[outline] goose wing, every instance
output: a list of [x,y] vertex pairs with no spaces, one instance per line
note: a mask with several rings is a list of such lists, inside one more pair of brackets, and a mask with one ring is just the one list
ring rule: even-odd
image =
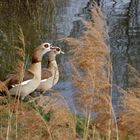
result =
[[34,74],[29,71],[25,71],[23,81],[30,80],[28,79],[33,79],[34,75]]
[[50,78],[52,75],[51,69],[50,71],[48,68],[43,68],[42,71],[41,76],[41,80]]
[[[14,74],[10,74],[6,77],[9,77],[4,81],[5,85],[9,88],[8,89],[12,88],[12,85],[18,84],[22,81],[19,80],[22,80],[19,73],[12,73]],[[33,77],[34,75],[30,72],[29,71],[25,71],[24,74],[23,82],[24,81],[34,78]]]

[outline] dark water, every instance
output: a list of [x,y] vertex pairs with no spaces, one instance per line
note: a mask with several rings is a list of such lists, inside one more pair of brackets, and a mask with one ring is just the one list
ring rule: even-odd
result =
[[127,80],[127,63],[132,65],[134,67],[139,71],[140,71],[140,45],[139,47],[140,39],[140,14],[139,16],[140,10],[140,1],[138,0],[120,0],[116,1],[112,0],[104,0],[102,4],[103,10],[105,11],[107,18],[109,28],[110,44],[112,52],[112,58],[114,74],[114,82],[121,87],[127,86],[128,85]]
[[[26,47],[26,56],[30,56],[32,49],[42,42],[49,42],[53,43],[58,46],[59,40],[72,34],[79,34],[78,29],[79,31],[80,26],[79,22],[80,16],[83,12],[89,0],[47,0],[49,1],[37,0],[29,3],[25,2],[20,3],[15,1],[11,2],[4,2],[0,1],[0,79],[3,79],[7,73],[11,71],[17,62],[16,51],[15,46],[19,45],[18,38],[19,40],[19,28],[21,28],[23,33]],[[123,88],[129,86],[129,80],[127,69],[127,64],[131,64],[136,70],[140,71],[140,0],[100,0],[99,3],[106,17],[108,28],[111,52],[111,56],[113,65],[113,83]],[[61,78],[59,82],[55,87],[66,99],[72,107],[72,99],[71,97],[73,92],[71,83],[68,79],[69,75],[69,64],[67,63],[67,46],[64,47],[62,43],[61,46],[66,52],[66,55],[58,57],[59,66],[63,66],[61,73]],[[114,97],[116,97],[114,101],[117,101],[118,94],[116,89],[114,89]],[[43,64],[45,67],[47,58],[44,58]]]
[[[118,86],[125,89],[126,88],[131,86],[130,80],[128,79],[133,78],[129,76],[128,64],[129,64],[133,67],[139,72],[140,72],[140,0],[101,0],[101,6],[107,18],[108,27],[109,31],[110,43],[111,53],[113,68],[113,83]],[[118,99],[119,93],[118,91],[115,87],[113,93],[114,97],[113,101],[116,105],[116,106],[120,104]],[[135,85],[138,86],[140,85]]]

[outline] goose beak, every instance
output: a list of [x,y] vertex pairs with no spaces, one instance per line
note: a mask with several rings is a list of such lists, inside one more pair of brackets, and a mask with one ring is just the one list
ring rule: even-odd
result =
[[59,53],[64,54],[66,54],[62,51]]
[[51,47],[50,45],[50,49],[53,50],[56,48],[52,46]]
[[[51,44],[50,48],[51,50],[55,50],[60,51],[61,54],[65,54],[59,47],[55,46],[52,46]],[[60,50],[57,50],[58,49]]]

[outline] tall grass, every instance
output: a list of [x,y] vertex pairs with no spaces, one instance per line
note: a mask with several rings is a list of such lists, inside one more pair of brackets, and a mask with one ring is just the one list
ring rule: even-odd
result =
[[139,129],[140,123],[140,104],[139,106],[140,101],[139,96],[140,98],[140,88],[139,84],[140,80],[140,75],[139,71],[138,71],[132,66],[128,64],[127,66],[128,76],[128,85],[125,89],[125,91],[127,92],[123,93],[122,100],[122,107],[123,109],[120,114],[118,122],[119,124],[119,128],[123,133],[120,134],[124,137],[124,134],[129,135],[131,139],[132,135],[135,140],[139,140],[140,138],[140,133]]
[[95,5],[93,9],[91,9],[91,21],[85,22],[87,21],[81,20],[84,27],[84,31],[83,31],[81,36],[77,38],[66,38],[65,41],[68,45],[72,47],[70,62],[73,69],[73,84],[76,90],[74,96],[75,104],[77,108],[86,118],[84,131],[83,138],[85,140],[93,138],[91,135],[93,135],[96,139],[95,134],[90,134],[90,124],[93,120],[93,128],[92,132],[96,133],[98,131],[105,135],[108,140],[111,140],[115,132],[118,140],[118,129],[116,123],[116,128],[114,127],[115,119],[115,115],[113,116],[112,98],[111,79],[112,75],[111,70],[111,65],[109,48],[106,41],[107,37],[105,19],[102,14],[99,8]]
[[[18,57],[16,57],[21,59],[18,59],[16,69],[14,69],[15,71],[14,73],[19,76],[19,82],[20,84],[23,80],[24,75],[24,71],[25,55],[25,44],[24,35],[20,26],[19,26],[17,34],[18,38],[19,39],[15,40],[15,44],[17,44],[17,46],[15,46],[16,51],[16,55],[17,53]],[[18,87],[14,102],[14,110],[16,113],[15,112],[15,117],[16,123],[15,121],[16,127],[16,137],[15,137],[17,140],[18,136],[17,130],[18,128],[17,124],[18,118],[18,110],[19,104],[20,90],[21,88],[19,84],[19,87]],[[11,125],[11,123],[13,115],[13,110],[10,109],[10,105],[9,107],[9,111],[8,112],[9,116],[8,121],[7,131],[6,140],[10,139],[9,138],[9,134],[11,130],[10,131]],[[18,47],[19,46],[21,47]]]
[[83,30],[81,35],[77,37],[71,37],[64,39],[65,43],[71,47],[70,55],[71,53],[70,60],[71,66],[73,70],[73,77],[72,81],[75,88],[74,97],[75,104],[78,113],[79,111],[85,118],[82,128],[80,127],[82,134],[80,132],[80,138],[85,140],[90,139],[105,139],[110,140],[114,139],[119,140],[132,139],[136,139],[136,140],[140,138],[139,127],[139,96],[140,90],[139,86],[140,78],[140,73],[135,68],[130,65],[127,66],[127,72],[128,76],[127,78],[128,86],[124,89],[117,87],[120,93],[118,96],[122,96],[118,98],[120,105],[117,111],[117,117],[115,110],[114,112],[112,100],[113,98],[112,93],[112,89],[114,86],[112,82],[112,64],[110,58],[110,49],[107,45],[107,41],[106,40],[108,36],[106,30],[105,20],[99,8],[95,5],[94,9],[90,9],[91,15],[91,21],[82,20],[82,24]]

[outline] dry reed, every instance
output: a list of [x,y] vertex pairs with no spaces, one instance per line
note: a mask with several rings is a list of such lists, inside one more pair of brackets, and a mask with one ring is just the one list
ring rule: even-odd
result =
[[139,100],[140,94],[140,85],[139,87],[140,79],[140,74],[135,68],[128,64],[127,68],[128,72],[128,85],[125,89],[126,92],[123,94],[122,99],[122,110],[119,117],[118,121],[120,130],[120,132],[122,131],[121,135],[122,139],[123,139],[125,135],[128,135],[133,136],[133,139],[138,140],[139,140],[140,136],[140,118],[140,108],[139,103],[140,105],[140,98]]
[[[72,54],[70,59],[72,60],[70,62],[73,69],[73,83],[75,87],[76,91],[74,94],[74,98],[75,104],[78,110],[79,111],[84,114],[87,119],[85,122],[84,129],[83,140],[92,139],[96,139],[98,135],[96,134],[103,134],[109,140],[111,140],[114,133],[118,140],[118,136],[117,123],[114,127],[114,119],[115,115],[113,116],[112,100],[111,81],[111,65],[109,48],[106,44],[107,35],[105,27],[105,20],[101,12],[99,7],[95,5],[93,9],[91,9],[91,21],[85,22],[87,21],[82,20],[82,24],[84,25],[84,30],[81,35],[78,39],[71,37],[64,40],[68,46],[72,46],[70,53]],[[93,126],[90,128],[90,124]]]
[[53,140],[54,139],[58,140],[62,139],[63,140],[67,139],[68,140],[75,139],[75,127],[74,118],[72,114],[68,111],[67,103],[65,101],[64,97],[63,97],[58,93],[53,92],[51,95],[52,96],[45,96],[47,97],[41,96],[39,98],[35,99],[36,105],[37,107],[41,107],[43,111],[44,115],[45,114],[49,112],[51,113],[51,115],[50,119],[47,124],[51,134]]

